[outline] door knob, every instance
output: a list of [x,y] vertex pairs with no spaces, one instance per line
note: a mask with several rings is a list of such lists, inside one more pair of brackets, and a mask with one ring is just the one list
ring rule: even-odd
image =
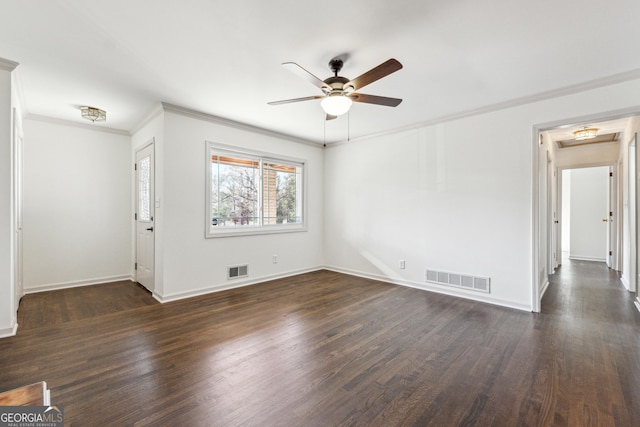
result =
[[602,222],[608,222],[608,220],[607,219],[603,219]]
[[145,229],[148,231],[153,231],[154,228],[152,227]]

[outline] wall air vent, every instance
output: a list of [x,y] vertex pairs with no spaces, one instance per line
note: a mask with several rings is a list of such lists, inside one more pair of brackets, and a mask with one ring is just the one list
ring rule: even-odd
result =
[[246,277],[248,276],[248,265],[239,265],[237,266],[229,266],[228,269],[228,276],[227,274],[228,279],[233,279],[237,278]]
[[490,293],[490,278],[486,277],[476,276],[459,273],[446,272],[432,269],[427,269],[425,275],[425,280],[428,282],[476,291]]

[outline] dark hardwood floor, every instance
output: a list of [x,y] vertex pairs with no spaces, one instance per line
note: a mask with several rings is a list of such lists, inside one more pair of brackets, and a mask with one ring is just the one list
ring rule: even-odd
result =
[[51,391],[51,403],[63,405],[68,426],[340,426],[344,425],[523,426],[545,425],[594,426],[635,426],[640,418],[640,316],[616,276],[602,264],[573,262],[561,266],[544,298],[542,313],[537,315],[326,271],[320,271],[252,286],[164,304],[157,303],[139,285],[124,282],[24,296],[20,306],[18,336],[0,340],[0,392],[45,379]]

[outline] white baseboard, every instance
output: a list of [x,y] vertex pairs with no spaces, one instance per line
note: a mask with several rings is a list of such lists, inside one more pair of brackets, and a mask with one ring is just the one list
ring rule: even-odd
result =
[[324,269],[336,272],[369,279],[381,281],[388,283],[414,288],[422,290],[471,300],[479,302],[531,312],[533,308],[530,306],[485,296],[485,294],[467,293],[463,290],[459,290],[445,286],[441,286],[428,282],[419,282],[373,274],[355,270],[332,266],[325,266]]
[[188,298],[237,288],[253,285],[273,280],[285,278],[315,271],[321,270],[325,267],[319,266],[315,267],[285,272],[272,275],[262,276],[256,278],[252,278],[244,280],[236,280],[204,288],[195,289],[195,290],[165,295],[161,295],[155,292],[151,293],[153,297],[160,302],[164,303]]
[[136,280],[129,275],[120,275],[114,276],[79,280],[75,281],[54,283],[35,286],[25,289],[25,294],[38,293],[47,291],[71,288],[77,287],[94,285],[127,280],[135,281]]
[[[427,282],[419,282],[373,274],[355,270],[332,266],[318,266],[242,280],[228,282],[211,286],[178,293],[163,295],[153,291],[152,294],[153,298],[162,303],[174,301],[207,294],[253,285],[273,280],[280,279],[324,269],[345,274],[423,290],[471,300],[530,312],[533,308],[527,305],[515,303],[475,293],[471,294],[464,291]],[[135,282],[135,278],[129,275],[123,275],[60,283],[48,284],[30,288],[25,290],[26,294],[69,288],[94,285],[125,280],[129,280]],[[543,287],[541,297],[548,286],[548,280]],[[8,336],[16,334],[8,331]],[[0,330],[0,336],[4,330]]]
[[4,338],[14,336],[16,335],[18,327],[17,323],[12,327],[0,329],[0,338]]
[[540,289],[540,300],[541,300],[548,288],[550,283],[548,279],[549,278],[546,278]]
[[569,258],[571,260],[585,261],[602,262],[606,262],[606,258],[592,257],[588,256],[570,255]]
[[630,291],[630,283],[628,279],[628,278],[621,274],[620,279],[623,285],[626,289],[626,290]]

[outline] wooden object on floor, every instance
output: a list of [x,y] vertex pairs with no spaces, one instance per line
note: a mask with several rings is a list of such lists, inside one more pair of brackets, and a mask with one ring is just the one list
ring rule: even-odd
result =
[[[49,291],[44,305],[41,295],[25,295],[18,314],[31,325],[13,337],[0,339],[0,388],[5,390],[45,378],[55,397],[55,403],[65,407],[65,421],[71,425],[126,425],[147,426],[172,425],[269,426],[449,426],[453,425],[500,426],[633,426],[640,420],[640,315],[616,275],[602,263],[569,262],[552,277],[539,315],[327,271],[320,271],[164,304],[148,301],[149,293],[134,283],[92,286],[78,292]],[[45,313],[34,312],[51,306],[55,308]]]
[[21,387],[15,389],[0,393],[0,406],[46,406],[50,404],[49,393],[46,382],[42,381],[40,382]]

